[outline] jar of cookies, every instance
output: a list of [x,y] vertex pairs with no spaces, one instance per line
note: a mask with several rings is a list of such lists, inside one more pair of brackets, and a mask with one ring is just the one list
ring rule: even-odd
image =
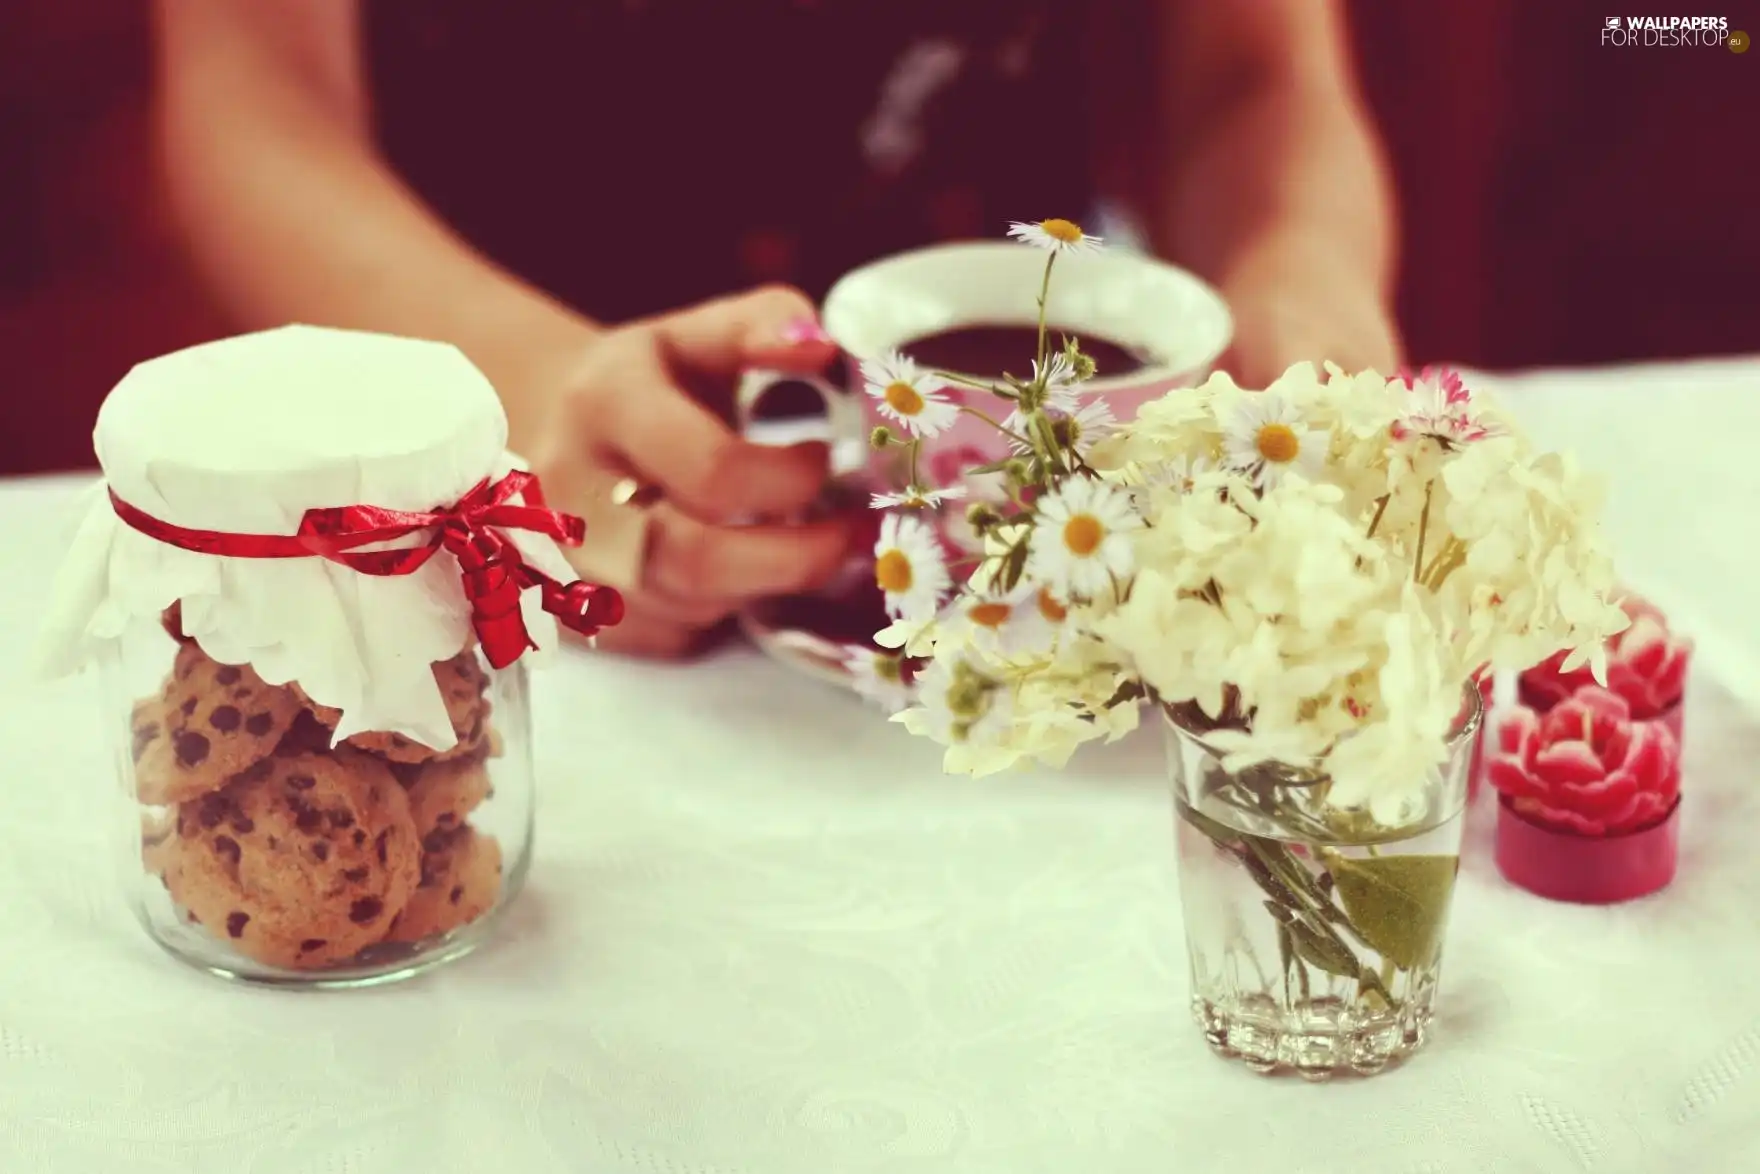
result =
[[146,931],[173,956],[225,977],[277,984],[348,986],[406,977],[479,946],[520,888],[531,858],[535,783],[526,669],[554,652],[564,629],[589,637],[623,612],[615,591],[575,580],[559,547],[582,541],[581,521],[548,507],[535,480],[505,448],[506,420],[491,386],[457,349],[438,344],[347,331],[289,327],[196,347],[136,367],[103,403],[94,437],[103,475],[61,574],[40,654],[51,675],[98,663],[117,778],[109,804],[124,888]]

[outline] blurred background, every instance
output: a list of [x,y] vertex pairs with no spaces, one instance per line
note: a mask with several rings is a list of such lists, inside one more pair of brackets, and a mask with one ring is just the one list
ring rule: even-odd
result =
[[[1661,49],[1614,51],[1597,43],[1604,7],[1570,0],[1357,0],[1351,5],[1359,72],[1392,157],[1401,190],[1404,250],[1399,308],[1411,358],[1505,368],[1760,352],[1760,171],[1752,134],[1760,108],[1760,54]],[[152,64],[147,0],[0,0],[0,474],[90,465],[90,428],[100,399],[134,362],[226,332],[187,268],[156,180],[151,130]],[[1132,91],[1142,39],[1126,35],[1100,47],[1123,94]],[[1131,126],[1118,122],[1098,144],[1106,166],[1128,183]],[[1710,5],[1736,28],[1760,32],[1760,7],[1748,1]],[[1680,6],[1648,3],[1635,9],[1660,14]]]

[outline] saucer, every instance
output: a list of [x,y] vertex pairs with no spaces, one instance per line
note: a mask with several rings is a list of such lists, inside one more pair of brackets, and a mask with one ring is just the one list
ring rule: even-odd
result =
[[738,618],[741,630],[761,652],[815,679],[844,687],[853,686],[844,651],[851,647],[875,647],[871,635],[888,625],[881,596],[872,579],[872,559],[852,559],[830,588],[817,594],[767,600],[743,611]]
[[[817,594],[767,600],[740,613],[737,618],[741,633],[766,655],[814,679],[845,688],[852,688],[843,650],[852,644],[871,646],[871,636],[889,623],[873,577],[872,557],[851,558],[834,582]],[[752,443],[781,446],[809,440],[834,440],[823,416],[754,421],[744,434]],[[830,483],[816,510],[864,509],[870,491],[851,477]],[[841,626],[833,618],[840,612],[849,618]],[[863,616],[874,617],[866,632],[859,630],[868,622]],[[838,466],[838,454],[833,453],[833,466]]]

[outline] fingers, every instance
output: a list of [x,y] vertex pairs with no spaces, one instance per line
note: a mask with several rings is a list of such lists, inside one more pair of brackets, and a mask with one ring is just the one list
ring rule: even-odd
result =
[[755,599],[807,591],[831,579],[847,557],[853,541],[853,524],[843,518],[789,526],[714,527],[664,505],[654,510],[644,583],[660,595],[683,601],[709,602],[731,600],[738,606]]
[[618,625],[601,631],[595,644],[599,650],[627,656],[660,659],[683,659],[701,655],[731,633],[731,625],[721,623],[699,626],[686,625],[664,616],[653,614],[632,606]]
[[631,607],[680,626],[700,628],[717,623],[758,599],[808,590],[826,583],[842,568],[851,550],[872,538],[859,528],[871,519],[866,515],[842,516],[796,525],[713,526],[665,502],[644,509],[612,505],[608,494],[598,493],[583,500],[581,508],[588,525],[585,545],[566,552],[576,571],[585,578],[619,588]]
[[706,302],[656,319],[653,324],[672,360],[698,372],[727,377],[748,369],[761,368],[808,375],[823,370],[836,355],[837,347],[819,328],[814,304],[802,292],[786,286],[774,285]]
[[690,514],[709,523],[726,523],[740,518],[793,516],[806,510],[818,496],[829,475],[829,448],[820,441],[784,447],[759,446],[742,440],[716,415],[669,384],[657,368],[641,381],[647,385],[613,398],[601,408],[609,418],[598,423],[602,434],[610,443],[610,456],[659,486],[668,500]]

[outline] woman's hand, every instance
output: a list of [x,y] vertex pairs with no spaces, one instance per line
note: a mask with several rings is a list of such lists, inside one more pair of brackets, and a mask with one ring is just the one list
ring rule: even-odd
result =
[[1264,250],[1229,275],[1222,291],[1235,320],[1234,340],[1222,364],[1244,387],[1263,388],[1297,362],[1332,362],[1351,372],[1372,369],[1391,376],[1402,357],[1397,329],[1373,275],[1354,268],[1350,259],[1331,256],[1328,250],[1293,242]]
[[[742,371],[757,368],[802,373],[818,372],[835,356],[835,347],[818,331],[812,303],[793,289],[765,288],[628,324],[601,334],[555,378],[559,392],[524,412],[514,405],[512,447],[530,460],[552,505],[586,518],[586,541],[569,556],[583,578],[616,587],[627,600],[626,619],[600,636],[602,648],[665,658],[689,654],[724,620],[752,600],[811,589],[834,574],[851,548],[854,524],[841,518],[801,521],[827,480],[827,448],[816,442],[777,448],[748,444],[729,426],[734,388]],[[644,493],[632,502],[616,490],[633,478]]]

